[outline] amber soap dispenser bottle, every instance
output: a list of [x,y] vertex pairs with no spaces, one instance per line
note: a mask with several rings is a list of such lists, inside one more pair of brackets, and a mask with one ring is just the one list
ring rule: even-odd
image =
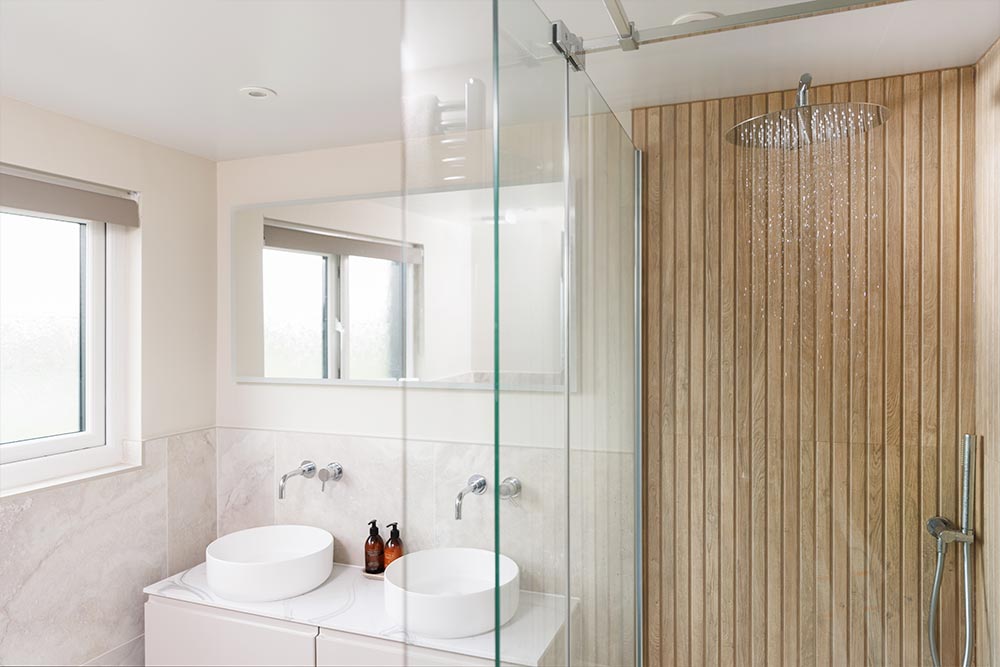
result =
[[398,529],[398,522],[387,524],[391,529],[390,539],[385,543],[384,560],[386,568],[395,560],[403,555],[403,542],[400,538],[400,533]]
[[385,560],[384,543],[380,535],[376,520],[369,521],[370,529],[369,536],[365,543],[365,572],[369,574],[378,574],[384,571]]

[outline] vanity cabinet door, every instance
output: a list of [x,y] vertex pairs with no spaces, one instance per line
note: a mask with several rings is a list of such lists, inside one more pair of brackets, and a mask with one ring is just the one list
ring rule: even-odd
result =
[[151,596],[145,604],[145,649],[147,666],[203,666],[214,665],[314,667],[318,628],[315,627]]
[[316,640],[316,667],[488,667],[495,665],[493,661],[475,657],[405,645],[398,642],[322,629]]

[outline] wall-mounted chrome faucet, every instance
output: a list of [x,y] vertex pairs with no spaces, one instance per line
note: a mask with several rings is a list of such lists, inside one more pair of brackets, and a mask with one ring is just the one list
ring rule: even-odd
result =
[[322,468],[318,472],[318,477],[322,484],[321,487],[321,492],[325,491],[325,486],[328,481],[336,482],[340,481],[343,475],[343,466],[335,461]]
[[315,463],[308,460],[304,460],[297,469],[284,474],[280,480],[278,491],[278,499],[284,499],[285,495],[285,488],[287,480],[292,477],[298,476],[302,476],[308,479],[316,475],[317,468]]
[[455,502],[455,520],[462,520],[462,506],[464,497],[470,493],[477,495],[482,495],[487,490],[487,482],[485,477],[479,473],[469,478],[467,486],[460,491],[457,496]]

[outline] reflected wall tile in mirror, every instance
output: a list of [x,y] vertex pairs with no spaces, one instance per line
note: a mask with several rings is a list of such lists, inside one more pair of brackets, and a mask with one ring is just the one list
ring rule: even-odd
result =
[[274,504],[276,493],[274,434],[266,431],[219,428],[218,433],[218,478],[217,501],[218,523],[218,534],[223,535],[246,528],[272,524],[274,520]]

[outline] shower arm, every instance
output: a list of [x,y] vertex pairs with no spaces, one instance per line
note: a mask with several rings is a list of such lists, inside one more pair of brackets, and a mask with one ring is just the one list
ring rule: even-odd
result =
[[811,74],[806,73],[801,76],[798,86],[796,96],[796,106],[800,107],[809,106],[809,87],[812,82]]

